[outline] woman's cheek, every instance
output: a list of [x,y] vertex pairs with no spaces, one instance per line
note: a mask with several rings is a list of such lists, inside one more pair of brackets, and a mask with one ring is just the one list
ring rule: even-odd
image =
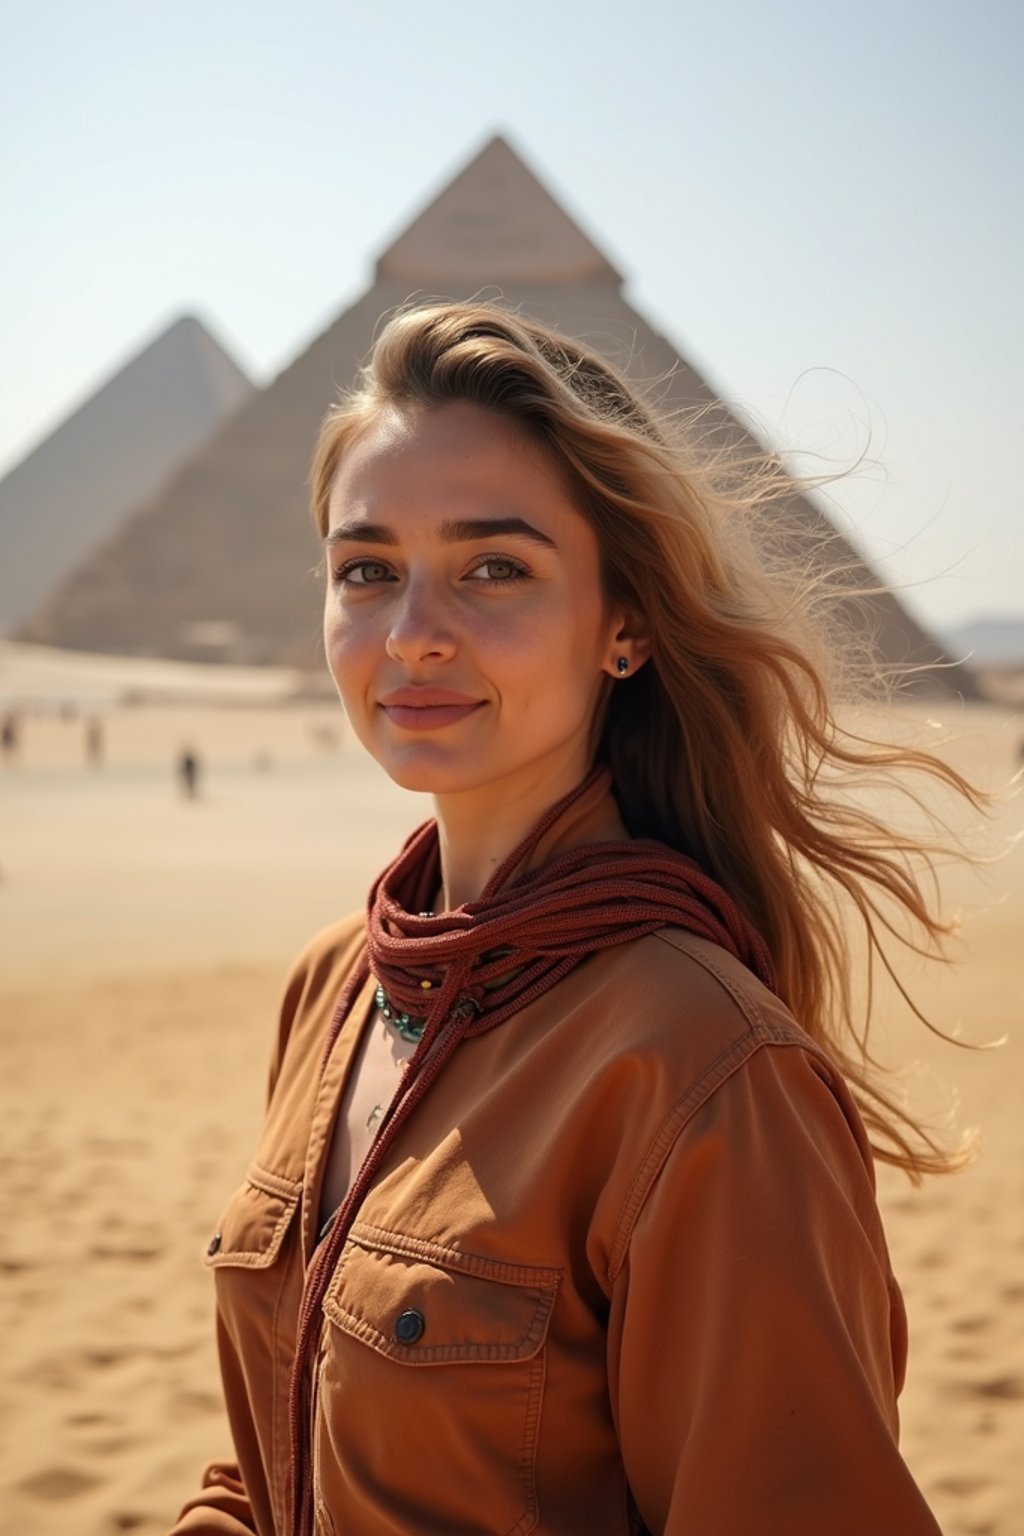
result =
[[508,604],[502,611],[480,614],[474,627],[467,630],[466,636],[479,658],[489,657],[502,664],[518,663],[521,667],[534,666],[547,667],[549,659],[560,650],[559,635],[551,633],[551,626],[541,604],[523,604],[514,609]]
[[359,710],[359,703],[366,691],[366,680],[363,675],[366,669],[365,649],[354,642],[356,638],[343,624],[329,623],[325,628],[325,650],[328,666],[348,715],[352,719]]

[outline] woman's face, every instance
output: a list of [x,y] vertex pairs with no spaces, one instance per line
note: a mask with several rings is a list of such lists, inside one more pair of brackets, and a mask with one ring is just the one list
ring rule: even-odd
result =
[[546,785],[556,794],[567,792],[589,768],[589,731],[606,674],[615,676],[618,655],[634,659],[634,644],[620,635],[624,616],[610,611],[602,593],[597,536],[572,502],[556,464],[510,420],[469,402],[382,414],[347,451],[332,488],[326,549],[325,645],[328,662],[350,722],[362,743],[399,785],[444,796],[503,784],[510,794]]

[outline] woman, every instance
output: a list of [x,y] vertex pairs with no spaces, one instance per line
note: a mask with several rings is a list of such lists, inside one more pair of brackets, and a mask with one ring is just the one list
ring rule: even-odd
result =
[[312,470],[313,503],[327,558],[325,651],[357,736],[397,784],[432,795],[435,813],[372,888],[367,911],[315,938],[287,985],[266,1124],[251,1170],[210,1241],[223,1375],[238,1462],[212,1464],[174,1533],[377,1533],[757,1536],[938,1530],[896,1447],[907,1330],[875,1203],[871,1151],[917,1175],[944,1156],[868,1079],[852,1024],[838,891],[875,941],[885,901],[901,906],[932,940],[941,932],[898,845],[847,791],[871,767],[915,767],[971,793],[946,767],[920,754],[878,751],[841,733],[829,711],[819,651],[794,629],[795,596],[765,578],[743,522],[792,487],[772,464],[746,468],[742,494],[723,459],[701,470],[604,362],[538,326],[489,307],[446,305],[399,314],[382,332],[359,390],[326,417]]

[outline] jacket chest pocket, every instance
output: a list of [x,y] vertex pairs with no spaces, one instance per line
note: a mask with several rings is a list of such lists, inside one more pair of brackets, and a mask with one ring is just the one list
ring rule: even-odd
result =
[[285,1240],[298,1208],[302,1186],[252,1165],[243,1184],[232,1195],[205,1250],[204,1263],[215,1271],[219,1312],[240,1353],[270,1345],[283,1284],[290,1266],[282,1262]]
[[546,1339],[560,1274],[557,1269],[511,1265],[355,1224],[325,1298],[316,1431],[317,1493],[339,1531],[415,1530],[419,1536],[525,1536],[539,1520],[535,1481],[535,1458],[543,1395]]
[[267,1269],[275,1263],[301,1195],[301,1184],[271,1173],[254,1164],[250,1168],[245,1181],[230,1199],[206,1248],[204,1258],[207,1265],[213,1268]]
[[[288,1377],[294,1345],[294,1328],[301,1285],[301,1264],[294,1262],[296,1219],[302,1185],[252,1165],[243,1184],[232,1194],[206,1247],[203,1261],[215,1274],[219,1323],[230,1341],[231,1351],[220,1350],[229,1417],[239,1445],[258,1441],[265,1484],[264,1496],[272,1511],[275,1529],[282,1528],[288,1448]],[[246,1476],[257,1476],[253,1467]]]

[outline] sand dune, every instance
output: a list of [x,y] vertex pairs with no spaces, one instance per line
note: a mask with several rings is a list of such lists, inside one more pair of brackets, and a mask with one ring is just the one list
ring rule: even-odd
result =
[[[386,784],[347,739],[333,705],[201,704],[183,687],[175,704],[106,709],[104,762],[90,767],[83,756],[82,719],[42,713],[24,720],[19,758],[0,766],[0,925],[4,934],[1,1009],[4,1069],[0,1091],[0,1313],[5,1367],[0,1406],[0,1536],[101,1536],[120,1531],[164,1533],[207,1458],[228,1449],[211,1334],[211,1285],[198,1257],[227,1191],[244,1171],[258,1124],[268,1051],[284,968],[315,927],[360,904],[369,877],[428,807]],[[1024,854],[1018,849],[981,879],[957,870],[945,876],[947,898],[965,909],[964,961],[957,971],[920,978],[920,995],[939,1023],[976,1041],[1011,1033],[1000,1052],[959,1052],[905,1020],[884,1031],[887,1057],[918,1061],[908,1087],[939,1113],[957,1090],[961,1122],[982,1126],[982,1155],[970,1170],[917,1191],[883,1169],[881,1181],[893,1256],[908,1299],[912,1331],[911,1377],[903,1401],[904,1449],[948,1536],[1012,1536],[1024,1527],[1024,1122],[1020,1109]],[[989,782],[1006,777],[1014,761],[1020,726],[998,710],[973,707],[945,718],[962,740],[944,750]],[[186,802],[173,777],[174,756],[188,739],[204,760],[200,799]],[[1001,834],[1021,829],[1020,801],[1006,811]],[[921,730],[925,710],[901,716],[900,729]]]

